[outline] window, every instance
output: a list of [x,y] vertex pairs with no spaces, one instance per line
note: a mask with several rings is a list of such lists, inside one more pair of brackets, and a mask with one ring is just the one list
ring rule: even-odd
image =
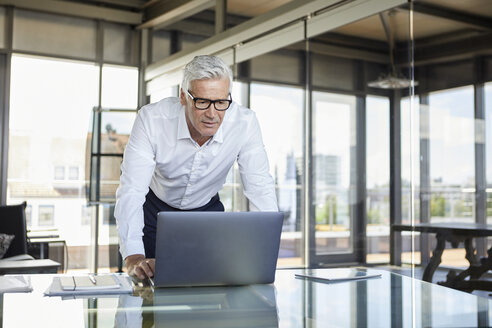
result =
[[313,92],[313,168],[315,177],[313,199],[315,206],[316,228],[315,234],[317,255],[353,251],[351,230],[352,226],[350,206],[351,202],[351,168],[353,159],[351,155],[351,147],[355,146],[355,111],[356,97],[322,92]]
[[138,80],[138,69],[120,66],[104,65],[103,68],[103,81],[102,86],[103,90],[102,97],[102,108],[123,109],[132,109],[136,110],[137,106]]
[[57,180],[64,180],[65,178],[65,167],[63,166],[55,166],[54,171],[54,179]]
[[384,97],[368,96],[366,100],[366,165],[366,188],[367,242],[367,262],[389,262],[389,182],[390,178],[389,157],[389,99]]
[[429,94],[430,169],[430,214],[432,222],[447,221],[458,221],[473,222],[474,218],[475,159],[474,155],[475,145],[474,95],[473,86],[445,90]]
[[81,208],[81,225],[85,226],[89,226],[91,224],[92,212],[92,206],[84,205],[82,205]]
[[69,167],[68,178],[70,180],[78,180],[79,178],[79,168],[76,166],[71,166]]
[[86,204],[85,181],[79,179],[67,184],[60,181],[74,176],[75,171],[65,164],[68,159],[72,167],[78,167],[83,173],[86,167],[86,150],[88,142],[88,131],[93,108],[98,102],[98,83],[99,71],[97,66],[90,63],[13,54],[12,62],[10,105],[8,170],[7,185],[7,203],[15,204],[24,201],[34,206],[31,221],[32,225],[57,228],[62,239],[66,240],[70,255],[69,268],[85,269],[90,261],[91,227],[82,225],[81,211],[74,210]]
[[487,223],[490,224],[492,223],[492,82],[490,82],[485,84],[485,113],[486,121],[485,119],[486,128],[485,126],[486,136],[486,161],[487,197]]
[[[408,98],[401,99],[401,116],[400,120],[401,128],[401,168],[402,190],[402,224],[410,224],[412,221],[412,212],[411,204],[414,203],[413,215],[416,220],[420,217],[420,197],[419,199],[420,179],[420,131],[422,130],[419,125],[420,119],[420,111],[426,111],[428,107],[424,105],[419,105],[419,97]],[[415,192],[414,199],[412,202],[411,187],[412,181],[415,186]]]
[[[101,124],[101,130],[93,132],[98,139],[98,148],[92,148],[91,160],[94,165],[92,166],[91,183],[93,195],[97,201],[106,202],[93,207],[94,214],[98,216],[99,226],[98,246],[99,244],[98,265],[102,272],[116,266],[118,255],[118,241],[116,224],[113,216],[115,196],[116,190],[119,185],[120,169],[124,151],[135,119],[138,100],[138,68],[130,67],[104,65],[102,75],[102,105],[106,110],[97,114]],[[95,180],[99,175],[99,181]],[[98,175],[93,175],[98,171]]]
[[153,93],[150,96],[150,102],[152,103],[157,102],[165,98],[170,97],[178,97],[179,95],[179,88],[178,86],[174,86],[172,87],[166,88]]
[[[242,183],[241,185],[239,170],[236,162],[228,173],[227,177],[222,189],[219,192],[220,199],[224,206],[226,211],[247,211],[247,205],[245,197],[242,190]],[[236,103],[243,104],[243,100],[244,96],[247,91],[247,85],[248,84],[234,81],[231,94],[232,98]]]
[[[270,165],[270,173],[274,178],[278,200],[279,210],[285,213],[280,253],[279,266],[289,266],[302,264],[301,221],[301,196],[303,152],[302,153],[303,128],[302,123],[304,92],[301,88],[278,86],[256,83],[251,83],[251,109],[255,111],[260,125],[264,143]],[[283,132],[279,138],[279,128]]]
[[27,205],[25,210],[26,228],[30,228],[32,224],[32,205]]
[[54,220],[54,206],[52,205],[39,205],[39,222],[38,220],[39,226],[54,226],[55,221]]

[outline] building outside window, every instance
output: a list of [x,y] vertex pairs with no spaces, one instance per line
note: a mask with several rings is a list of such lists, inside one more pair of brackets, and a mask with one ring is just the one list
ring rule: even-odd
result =
[[315,178],[313,201],[315,205],[316,229],[315,233],[317,254],[326,254],[340,252],[349,252],[353,251],[351,231],[352,226],[350,209],[351,199],[350,191],[351,183],[351,167],[353,159],[351,155],[351,149],[355,144],[355,110],[356,100],[354,96],[349,96],[323,92],[313,92],[313,169]]
[[32,224],[32,205],[27,204],[29,205],[26,206],[25,213],[26,223],[26,227],[30,227]]
[[38,218],[39,222],[38,221],[39,226],[54,226],[55,221],[54,219],[54,215],[55,209],[53,205],[39,205],[38,211],[39,219]]
[[475,127],[473,86],[458,88],[429,93],[430,170],[430,212],[431,222],[451,221],[456,222],[474,222],[475,162],[474,152],[475,148]]
[[63,166],[55,166],[54,171],[54,179],[57,180],[64,180],[65,178],[65,167]]
[[70,269],[77,268],[87,268],[90,258],[91,231],[90,226],[82,225],[81,211],[73,210],[86,204],[86,200],[84,176],[79,176],[79,180],[65,181],[69,177],[74,177],[74,172],[66,162],[69,158],[73,167],[86,167],[86,150],[88,146],[88,131],[93,108],[98,102],[98,67],[91,63],[13,54],[12,59],[12,67],[10,105],[8,170],[7,185],[7,204],[15,204],[25,201],[33,206],[28,224],[28,229],[39,227],[52,227],[57,229],[61,238],[67,242]]
[[389,233],[390,229],[389,194],[390,175],[389,162],[389,99],[385,97],[368,96],[366,99],[366,157],[366,186],[367,244],[367,262],[389,262]]
[[68,172],[68,179],[71,180],[78,180],[79,178],[79,168],[76,166],[70,166]]
[[[270,174],[274,178],[279,208],[285,215],[281,240],[279,266],[290,266],[302,264],[301,229],[301,187],[303,154],[302,150],[303,130],[302,122],[304,94],[304,90],[300,88],[256,83],[251,83],[251,109],[256,113],[262,132],[263,140],[270,164]],[[279,128],[282,132],[279,138]]]

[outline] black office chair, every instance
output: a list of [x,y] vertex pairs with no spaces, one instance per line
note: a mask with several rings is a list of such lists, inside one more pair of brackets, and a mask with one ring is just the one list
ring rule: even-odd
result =
[[24,202],[22,204],[14,205],[0,206],[0,233],[4,233],[10,235],[14,235],[15,237],[12,241],[7,251],[3,257],[6,258],[17,255],[26,254],[27,252],[27,233],[26,228],[25,209],[28,203]]

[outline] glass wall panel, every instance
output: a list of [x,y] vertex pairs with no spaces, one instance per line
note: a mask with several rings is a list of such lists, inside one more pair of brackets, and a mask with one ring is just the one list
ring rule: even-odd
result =
[[431,188],[430,199],[430,213],[432,222],[441,222],[445,221],[458,222],[474,222],[475,176],[475,160],[474,156],[475,144],[474,95],[473,86],[468,86],[460,88],[445,90],[429,94],[430,184]]
[[486,83],[484,88],[485,96],[485,109],[486,125],[485,129],[486,133],[486,162],[487,194],[487,223],[490,224],[492,223],[492,82]]
[[136,110],[137,106],[138,84],[138,68],[133,68],[108,65],[103,65],[102,98],[102,108],[119,109],[131,109]]
[[389,262],[389,230],[390,226],[389,213],[389,185],[390,181],[389,158],[389,99],[385,97],[368,96],[366,99],[366,155],[366,191],[367,195],[366,199],[367,227],[366,231],[367,239],[367,262]]
[[138,65],[138,54],[139,40],[137,32],[128,25],[116,24],[105,22],[104,25],[104,60],[106,61],[131,65]]
[[165,98],[170,97],[178,97],[179,95],[179,86],[173,86],[175,87],[171,87],[163,89],[157,92],[152,93],[150,96],[150,102],[152,103],[157,102]]
[[13,49],[40,53],[59,56],[69,56],[77,58],[96,59],[96,41],[97,25],[95,21],[86,19],[44,13],[19,10],[14,10],[14,16],[13,39]]
[[119,185],[120,169],[125,147],[128,142],[133,123],[136,117],[138,82],[138,68],[103,65],[102,105],[106,110],[100,113],[101,128],[99,132],[100,138],[100,156],[92,154],[94,159],[99,159],[99,195],[98,200],[102,203],[98,205],[99,217],[99,252],[98,265],[101,271],[115,270],[118,263],[118,243],[116,223],[114,216],[114,206],[116,189]]
[[116,190],[119,184],[120,171],[120,167],[124,150],[128,141],[133,123],[136,117],[136,112],[103,112],[101,120],[101,137],[100,178],[100,200],[104,202],[114,202]]
[[312,201],[315,205],[316,229],[315,234],[316,254],[327,254],[353,251],[352,234],[351,207],[353,194],[351,190],[351,169],[354,159],[352,150],[356,142],[355,117],[356,107],[356,97],[323,92],[313,92],[313,168],[314,188]]
[[[429,156],[429,173],[428,182],[430,189],[426,192],[429,205],[427,214],[430,218],[430,222],[475,222],[475,145],[474,92],[473,86],[467,86],[459,88],[449,89],[429,93],[428,98],[429,103],[427,116],[428,120],[429,144],[428,148]],[[462,247],[455,249],[450,246],[443,254],[442,265],[466,266],[468,262],[465,258],[465,251]],[[424,235],[420,240],[421,251],[428,253],[433,247],[434,239]],[[426,250],[422,243],[423,238],[430,238],[431,245]],[[425,213],[421,212],[421,220],[423,220]],[[426,121],[421,119],[421,125]]]
[[[7,204],[14,204],[26,201],[31,207],[31,222],[27,229],[36,230],[48,227],[57,229],[61,239],[65,240],[68,246],[68,259],[69,269],[85,269],[89,268],[91,231],[86,219],[92,215],[90,210],[80,210],[86,207],[85,186],[88,178],[85,174],[87,161],[86,148],[89,141],[87,131],[89,126],[93,108],[98,102],[98,69],[96,65],[70,61],[64,61],[35,57],[12,55],[12,66],[10,106]],[[75,170],[80,173],[75,177]]]
[[[402,183],[401,192],[401,220],[402,224],[411,224],[420,222],[420,162],[420,140],[428,140],[428,134],[421,135],[420,120],[420,111],[429,108],[425,105],[419,105],[419,96],[415,97],[403,97],[400,103],[401,109],[401,179]],[[402,241],[402,259],[403,263],[407,263],[411,262],[411,254],[414,250],[412,247],[411,233],[407,231],[401,233]],[[414,252],[418,257],[421,252]],[[417,263],[420,262],[420,258],[416,258]]]
[[[411,203],[414,202],[414,206],[413,210],[416,218],[419,218],[419,202],[420,188],[419,184],[420,178],[419,156],[420,152],[420,145],[419,141],[421,137],[419,123],[420,122],[419,97],[410,98],[406,97],[401,100],[401,168],[402,190],[402,224],[409,224],[412,222]],[[412,181],[415,185],[415,193],[412,200],[411,189],[411,185]]]
[[[226,181],[223,187],[219,192],[220,199],[224,206],[226,211],[247,211],[247,202],[243,193],[243,188],[237,163],[234,163],[229,172],[226,178]],[[245,96],[247,97],[248,85],[245,83],[234,81],[231,94],[232,99],[237,103],[241,105],[246,101]]]
[[301,223],[302,217],[301,205],[300,201],[301,197],[303,152],[302,150],[303,130],[302,122],[304,94],[302,88],[289,87],[256,83],[252,83],[250,96],[251,102],[251,107],[256,113],[261,129],[266,150],[270,165],[270,173],[275,181],[279,208],[285,215],[278,266],[285,266],[302,265]]

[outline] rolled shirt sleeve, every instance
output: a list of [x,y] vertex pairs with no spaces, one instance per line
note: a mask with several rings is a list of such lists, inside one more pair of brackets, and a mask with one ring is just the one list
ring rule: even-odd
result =
[[118,230],[120,241],[120,250],[123,258],[135,254],[145,254],[142,238],[144,222],[143,211],[143,205],[145,201],[145,197],[148,192],[150,183],[155,167],[155,153],[142,117],[144,112],[140,111],[136,119],[131,132],[130,138],[125,150],[121,170],[120,185],[116,193],[115,217],[117,222]]

